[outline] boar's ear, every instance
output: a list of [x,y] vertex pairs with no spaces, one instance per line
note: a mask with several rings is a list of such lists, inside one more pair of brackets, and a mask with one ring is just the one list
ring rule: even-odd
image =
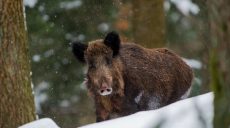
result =
[[120,47],[120,38],[117,32],[113,31],[109,33],[108,33],[105,38],[104,40],[104,44],[109,47],[113,50],[113,56],[114,58],[117,54],[118,55]]
[[72,51],[76,58],[81,62],[85,63],[84,52],[87,48],[88,46],[88,45],[78,42],[73,42],[72,45]]

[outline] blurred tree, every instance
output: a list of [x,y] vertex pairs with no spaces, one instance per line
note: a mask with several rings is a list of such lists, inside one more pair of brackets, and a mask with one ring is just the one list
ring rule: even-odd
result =
[[146,47],[152,48],[155,47],[161,47],[165,46],[165,17],[164,10],[163,6],[164,0],[134,0],[132,1],[133,5],[133,25],[134,41]]
[[116,1],[117,9],[118,7],[117,18],[116,17],[115,22],[114,26],[117,32],[118,30],[120,37],[123,42],[126,42],[134,40],[132,38],[132,28],[131,30],[132,24],[132,2],[129,0],[123,1],[125,0],[113,0]]
[[[201,40],[198,35],[198,25],[200,21],[201,20],[197,18],[197,15],[199,15],[199,9],[195,3],[189,3],[192,1],[179,1],[165,0],[165,4],[164,2],[166,13],[166,20],[165,18],[166,24],[166,31],[167,47],[169,47],[174,50],[181,55],[188,58],[198,59],[199,60],[200,55],[201,57],[200,51],[202,51],[201,43],[200,42]],[[187,5],[186,9],[182,6]],[[201,29],[203,28],[202,26]]]
[[210,65],[211,81],[211,85],[215,95],[214,102],[214,128],[229,128],[230,124],[230,69],[229,71],[230,63],[230,19],[230,1],[228,0],[223,0],[219,1],[213,0],[207,0],[207,4],[209,15],[211,35],[210,36],[211,40],[210,49]]
[[29,56],[28,49],[27,34],[25,30],[26,29],[23,12],[23,4],[22,0],[1,0],[0,3],[0,128],[15,128],[23,124],[31,121],[35,119],[34,99],[33,99],[31,86],[30,71]]
[[202,81],[202,85],[200,90],[202,93],[209,92],[210,90],[209,84],[210,80],[209,69],[208,70],[209,52],[209,44],[211,41],[210,37],[209,39],[210,33],[210,27],[208,23],[209,22],[208,11],[208,7],[206,5],[207,0],[194,0],[195,3],[200,7],[200,11],[198,15],[197,14],[196,24],[196,28],[198,32],[197,31],[198,36],[200,39],[202,45],[201,46],[201,54],[202,58],[201,59],[203,64],[202,67],[201,73]]

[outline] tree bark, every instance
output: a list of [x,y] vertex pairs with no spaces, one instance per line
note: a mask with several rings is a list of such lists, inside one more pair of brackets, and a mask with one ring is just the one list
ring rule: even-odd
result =
[[228,0],[208,0],[207,2],[207,6],[209,10],[210,30],[211,34],[210,36],[211,40],[210,49],[210,64],[209,62],[210,67],[209,67],[211,75],[211,86],[213,90],[215,95],[214,102],[214,118],[213,122],[214,124],[214,128],[229,128],[230,124],[230,69],[229,71],[230,63],[230,10],[230,1]]
[[27,36],[25,26],[23,11],[23,0],[1,0],[0,3],[0,128],[15,128],[23,124],[31,121],[35,119],[35,112],[34,103],[31,86],[30,69],[28,47]]
[[133,23],[134,41],[139,44],[143,45],[143,46],[151,48],[156,47],[163,47],[165,44],[165,18],[163,5],[164,1],[162,0],[133,0]]

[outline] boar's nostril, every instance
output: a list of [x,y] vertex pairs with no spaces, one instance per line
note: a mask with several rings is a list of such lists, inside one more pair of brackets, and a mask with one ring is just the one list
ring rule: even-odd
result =
[[103,90],[99,91],[102,93],[105,91]]
[[111,89],[106,89],[106,91],[111,92]]

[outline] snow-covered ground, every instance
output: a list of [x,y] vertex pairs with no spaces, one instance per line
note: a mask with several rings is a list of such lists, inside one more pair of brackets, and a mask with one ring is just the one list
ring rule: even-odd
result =
[[60,128],[60,127],[56,125],[56,124],[52,119],[48,118],[42,118],[44,119],[37,120],[24,125],[19,127],[20,128]]
[[[146,111],[140,112],[124,117],[111,120],[98,123],[90,124],[79,128],[157,128],[208,128],[212,128],[213,108],[213,93],[209,93],[195,97],[183,100],[172,104],[157,110]],[[22,126],[18,128],[59,128],[51,119],[47,118],[43,119],[41,119]]]
[[106,121],[100,123],[96,123],[80,127],[81,128],[156,128],[154,127],[161,128],[212,128],[213,108],[213,93],[210,93],[188,99],[180,101],[162,108],[157,110],[145,111],[136,113],[132,115],[112,120]]

